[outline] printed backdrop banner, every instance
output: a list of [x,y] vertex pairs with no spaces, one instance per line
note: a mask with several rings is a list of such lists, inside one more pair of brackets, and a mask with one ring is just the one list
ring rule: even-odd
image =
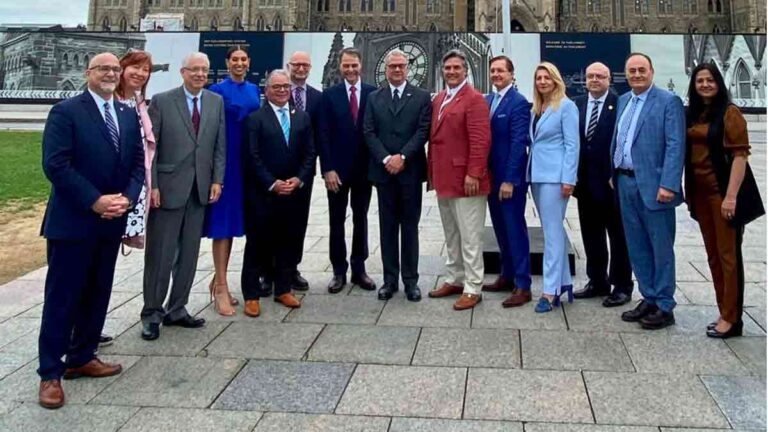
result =
[[200,45],[199,50],[206,53],[209,57],[211,64],[211,70],[209,74],[209,84],[217,83],[227,77],[226,54],[230,47],[239,46],[248,52],[250,59],[250,68],[247,79],[261,87],[269,71],[285,67],[282,63],[283,57],[284,33],[276,32],[205,32],[200,34]]

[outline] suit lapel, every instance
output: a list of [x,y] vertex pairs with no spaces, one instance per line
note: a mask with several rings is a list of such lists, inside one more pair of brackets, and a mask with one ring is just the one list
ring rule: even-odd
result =
[[[492,117],[494,117],[499,113],[505,112],[503,111],[511,98],[512,91],[511,87],[506,93],[499,103],[499,104],[493,114]],[[493,96],[491,96],[491,105],[489,105],[489,109],[492,104]]]
[[[537,137],[542,129],[542,126],[550,116],[552,112],[552,111],[551,107],[547,107],[547,108],[538,121],[536,127],[536,129],[533,135],[532,135],[534,139]],[[532,128],[533,122],[533,116],[531,126]]]
[[186,95],[184,91],[183,87],[179,87],[176,93],[175,98],[175,103],[178,110],[183,123],[186,127],[189,134],[193,141],[197,142],[197,137],[194,130],[191,120],[191,115],[187,104]]
[[412,94],[412,89],[409,83],[404,88],[403,93],[395,111],[394,114],[396,117],[402,109],[410,101]]
[[616,109],[615,104],[616,101],[609,94],[602,105],[598,122],[597,130],[602,130],[607,127],[609,120],[612,111]]
[[645,120],[652,111],[655,104],[656,97],[655,92],[655,87],[652,87],[648,93],[642,109],[639,115],[635,129],[633,133],[632,144],[636,141],[637,136]]
[[83,96],[82,102],[84,103],[86,110],[98,126],[103,136],[107,142],[111,144],[111,139],[108,131],[103,117],[95,101],[88,91],[86,91]]
[[[589,96],[587,96],[582,103],[577,104],[579,111],[579,134],[581,138],[585,137],[584,133],[585,127],[586,129],[588,119],[586,110],[589,106]],[[601,116],[601,120],[604,118]]]
[[[211,105],[211,99],[212,99],[210,94],[206,94],[204,99],[203,97],[200,98],[201,112],[201,116],[200,125],[198,133],[198,136],[202,136],[203,132],[207,126],[213,118],[214,114]],[[207,93],[207,90],[202,90],[200,94]],[[191,124],[191,118],[190,121]]]
[[361,126],[363,122],[363,109],[366,105],[368,96],[370,93],[370,91],[367,91],[365,87],[363,87],[361,82],[361,95],[359,100],[360,104],[358,110],[358,119],[356,126]]
[[119,135],[119,141],[121,160],[126,153],[127,149],[127,144],[126,139],[128,127],[126,108],[123,104],[115,100],[114,106],[117,114]]
[[439,114],[439,107],[441,106],[448,94],[447,90],[442,91],[443,95],[440,101],[440,105],[438,105],[438,121],[436,129],[439,129],[448,112],[452,110],[460,103],[462,98],[466,94],[467,88],[470,84],[467,82],[456,94],[448,103],[443,110],[442,115]]

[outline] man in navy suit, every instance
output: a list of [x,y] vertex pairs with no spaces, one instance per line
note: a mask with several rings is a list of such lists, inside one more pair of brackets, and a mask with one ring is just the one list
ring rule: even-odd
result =
[[622,321],[639,322],[644,329],[660,329],[674,324],[675,262],[674,250],[675,228],[675,207],[682,203],[681,181],[685,146],[685,117],[682,102],[675,94],[653,86],[654,69],[650,58],[646,54],[634,53],[627,58],[625,71],[632,91],[620,96],[618,103],[618,120],[613,137],[611,152],[614,171],[613,184],[617,187],[631,264],[636,276],[643,299],[635,309],[622,313]]
[[490,107],[492,140],[489,161],[492,180],[492,188],[488,198],[488,205],[502,261],[502,273],[493,284],[483,286],[483,291],[512,291],[510,296],[501,304],[505,307],[519,306],[531,301],[531,285],[529,247],[529,241],[525,217],[526,198],[528,186],[525,173],[527,158],[527,149],[529,145],[528,128],[530,120],[530,103],[513,87],[514,75],[514,65],[507,56],[497,56],[490,60],[490,76],[497,93],[485,97]]
[[[365,261],[368,257],[368,213],[373,185],[368,179],[368,166],[369,152],[364,140],[362,128],[367,97],[376,87],[363,83],[360,78],[362,56],[356,48],[345,48],[339,53],[340,69],[345,81],[327,89],[323,93],[317,129],[319,156],[328,196],[330,229],[329,250],[334,275],[328,286],[329,293],[339,293],[346,285],[346,272],[351,262],[351,282],[363,289],[371,291],[376,289],[376,285],[366,273]],[[351,256],[348,264],[344,229],[347,207],[350,197],[353,216],[353,232]]]
[[60,408],[66,400],[59,379],[113,376],[123,371],[121,365],[104,363],[96,357],[96,351],[108,308],[118,250],[126,225],[126,213],[138,198],[144,178],[144,157],[138,118],[135,111],[112,98],[122,70],[116,57],[108,52],[92,57],[86,71],[87,89],[83,94],[56,104],[49,113],[43,136],[43,169],[52,186],[42,226],[42,234],[47,240],[48,271],[45,284],[45,297],[39,341],[39,404],[46,408]]
[[266,94],[268,102],[248,117],[248,142],[244,152],[244,166],[248,173],[244,187],[247,237],[241,281],[245,302],[245,314],[255,317],[260,314],[259,298],[270,295],[271,287],[263,279],[268,275],[274,276],[274,299],[289,308],[298,308],[301,304],[291,292],[298,262],[294,261],[300,252],[306,226],[302,226],[304,216],[310,204],[308,185],[312,182],[315,157],[313,137],[309,115],[305,112],[289,106],[290,90],[291,86],[287,72],[282,69],[270,72],[266,85]]
[[[312,66],[309,54],[298,50],[292,54],[287,65],[291,84],[291,89],[289,95],[289,102],[291,107],[308,113],[314,133],[314,142],[318,140],[317,132],[322,94],[322,92],[306,83]],[[297,265],[302,261],[304,240],[309,216],[309,206],[301,216],[303,229],[300,242],[301,246],[298,250],[294,260]],[[292,281],[292,289],[306,291],[310,286],[297,269]],[[304,186],[311,200],[313,182],[310,181]],[[312,160],[312,175],[315,175],[315,161]]]
[[[587,66],[586,73],[588,94],[573,99],[579,109],[580,129],[580,153],[577,184],[574,193],[578,200],[578,211],[582,238],[587,259],[586,270],[589,281],[582,290],[573,294],[577,298],[590,298],[598,296],[609,296],[601,303],[606,307],[620,306],[629,302],[633,291],[632,273],[617,197],[610,185],[611,169],[611,140],[616,121],[617,96],[610,91],[610,70],[603,64],[598,62]],[[606,242],[606,232],[610,243],[610,270],[608,250]]]

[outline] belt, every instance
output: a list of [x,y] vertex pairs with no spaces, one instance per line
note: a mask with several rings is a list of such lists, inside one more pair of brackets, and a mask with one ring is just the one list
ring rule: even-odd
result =
[[634,170],[629,169],[617,168],[615,170],[617,174],[624,175],[631,177],[635,177],[635,173]]

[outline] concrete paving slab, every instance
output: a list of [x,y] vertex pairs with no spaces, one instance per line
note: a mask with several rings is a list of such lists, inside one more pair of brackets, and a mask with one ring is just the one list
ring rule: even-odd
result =
[[414,327],[392,327],[357,325],[338,325],[332,324],[325,327],[308,353],[308,360],[317,361],[378,364],[397,364],[406,365],[410,364],[421,329]]

